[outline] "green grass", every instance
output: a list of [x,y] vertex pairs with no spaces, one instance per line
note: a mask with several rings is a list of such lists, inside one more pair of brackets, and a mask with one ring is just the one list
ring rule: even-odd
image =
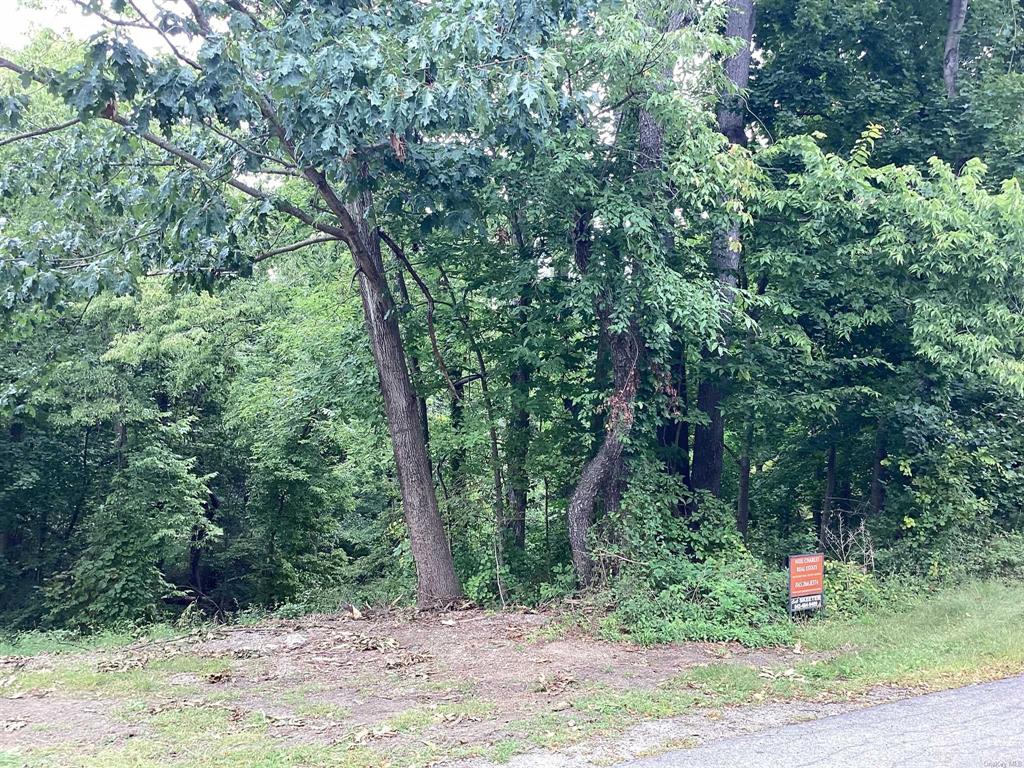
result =
[[[826,619],[803,624],[796,632],[805,654],[792,656],[792,667],[780,667],[764,678],[758,669],[732,662],[692,668],[651,692],[589,687],[571,698],[570,710],[537,715],[514,725],[512,731],[531,746],[557,749],[584,739],[616,733],[640,721],[673,717],[689,712],[725,706],[805,698],[842,699],[882,686],[940,689],[997,678],[1024,671],[1024,585],[989,582],[968,585],[922,598],[904,610],[883,610],[855,619]],[[829,658],[808,658],[825,653]]]
[[[494,715],[494,703],[477,697],[433,707],[415,706],[380,724],[393,733],[353,744],[353,738],[330,744],[301,744],[279,738],[265,717],[233,715],[216,690],[202,689],[202,706],[171,705],[153,712],[148,702],[189,690],[183,686],[169,688],[169,679],[183,673],[202,675],[225,670],[228,662],[186,655],[155,660],[142,669],[102,672],[76,659],[54,658],[49,668],[16,673],[12,689],[45,688],[114,701],[119,717],[138,724],[138,736],[115,746],[66,747],[0,754],[0,768],[325,768],[329,766],[412,768],[441,760],[484,756],[501,763],[531,748],[559,748],[588,739],[620,733],[638,722],[736,705],[802,699],[841,700],[883,685],[936,690],[1024,671],[1024,584],[979,583],[937,593],[895,610],[877,611],[859,618],[814,620],[797,626],[796,635],[805,652],[778,657],[770,673],[732,661],[689,669],[652,690],[628,690],[582,683],[564,695],[569,706],[546,711],[553,703],[539,693],[521,720],[498,729],[493,741],[460,745],[445,737],[445,725],[460,716],[486,720]],[[307,684],[275,693],[301,717],[339,721],[349,718],[348,709],[315,700],[321,686]],[[454,686],[447,680],[433,684],[448,691]],[[52,652],[52,647],[38,638],[32,639]],[[31,647],[23,637],[20,648]]]
[[287,746],[276,743],[268,736],[255,732],[243,732],[219,739],[212,750],[210,744],[172,743],[156,738],[135,739],[123,746],[88,751],[65,749],[34,750],[30,755],[0,755],[0,768],[152,768],[338,768],[379,768],[386,760],[378,750],[368,747],[348,747],[315,745]]
[[0,635],[0,656],[33,656],[41,654],[63,654],[97,650],[106,650],[126,646],[137,641],[147,641],[169,639],[182,635],[182,631],[165,624],[157,624],[141,630],[133,629],[104,631],[86,635],[62,630],[48,631],[34,631],[11,635]]
[[923,598],[907,611],[881,611],[855,619],[811,622],[799,630],[798,637],[808,649],[838,653],[835,659],[815,665],[803,664],[798,668],[808,679],[843,689],[856,691],[882,684],[942,688],[996,678],[1024,670],[1024,585],[985,582],[971,584]]
[[494,762],[501,763],[509,762],[513,757],[522,752],[526,751],[527,746],[522,742],[515,739],[503,739],[492,745],[488,759]]
[[341,768],[421,768],[444,759],[467,759],[480,756],[483,750],[475,746],[457,746],[446,749],[431,743],[383,743],[379,745],[323,744],[291,745],[277,741],[257,728],[228,732],[217,729],[200,739],[185,733],[188,727],[210,727],[211,721],[184,719],[177,730],[177,739],[167,735],[135,739],[122,746],[89,750],[67,748],[36,750],[26,755],[0,754],[0,768]]
[[460,702],[452,703],[429,707],[418,707],[407,710],[391,718],[386,725],[391,729],[400,733],[420,733],[433,725],[463,717],[469,718],[474,717],[483,719],[495,709],[495,704],[478,699],[471,698]]
[[226,671],[230,666],[226,661],[185,655],[179,655],[152,661],[144,667],[139,669],[100,671],[95,665],[84,663],[58,664],[51,667],[17,672],[6,686],[9,690],[20,691],[54,690],[63,693],[82,694],[92,696],[117,696],[165,692],[180,694],[189,690],[189,686],[172,684],[167,678],[176,674],[188,673],[196,675],[204,675]]
[[458,680],[443,678],[434,680],[419,680],[414,683],[415,689],[424,692],[471,694],[474,688],[474,684],[472,680],[464,679]]

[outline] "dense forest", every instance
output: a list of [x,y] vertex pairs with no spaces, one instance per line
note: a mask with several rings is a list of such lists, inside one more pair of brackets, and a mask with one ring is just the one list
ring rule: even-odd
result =
[[85,42],[46,34],[0,57],[0,609],[5,626],[83,628],[267,608],[332,609],[346,603],[417,602],[420,607],[534,604],[581,591],[610,608],[608,622],[645,640],[693,637],[768,641],[784,608],[785,555],[822,548],[838,586],[857,590],[899,574],[923,584],[1024,569],[1024,12],[1017,0],[626,0],[455,0],[447,4],[407,0],[82,0],[106,30]]

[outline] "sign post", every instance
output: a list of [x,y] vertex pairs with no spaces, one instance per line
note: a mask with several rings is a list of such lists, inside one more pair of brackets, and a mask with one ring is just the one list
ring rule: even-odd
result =
[[790,555],[788,559],[789,581],[789,591],[788,610],[790,615],[800,612],[821,610],[824,606],[824,553],[812,553],[809,554]]

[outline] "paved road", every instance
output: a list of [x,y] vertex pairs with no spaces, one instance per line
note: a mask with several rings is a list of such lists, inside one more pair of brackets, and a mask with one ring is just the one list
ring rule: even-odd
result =
[[721,740],[693,749],[681,750],[624,764],[619,768],[837,768],[1024,768],[1024,676],[923,696],[752,735]]

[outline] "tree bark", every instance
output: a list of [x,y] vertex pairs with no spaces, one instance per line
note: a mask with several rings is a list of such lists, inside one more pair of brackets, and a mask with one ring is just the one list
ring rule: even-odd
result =
[[736,517],[737,529],[741,536],[746,537],[749,525],[750,516],[749,499],[749,488],[751,469],[751,451],[753,440],[753,420],[748,416],[745,423],[739,465],[739,482]]
[[824,552],[826,542],[826,532],[829,526],[832,512],[832,504],[835,496],[836,480],[836,449],[834,444],[830,444],[827,449],[826,454],[825,485],[821,508],[816,520],[818,548]]
[[[425,441],[429,446],[429,425],[426,398],[420,394],[418,384],[422,387],[422,372],[418,356],[412,354],[408,356],[411,378],[416,395],[417,405]],[[411,303],[407,285],[404,278],[402,265],[398,262],[395,273],[395,284],[400,299],[405,308],[411,307]]]
[[524,549],[526,541],[526,513],[528,502],[529,481],[527,465],[530,437],[530,415],[525,403],[529,395],[530,371],[527,365],[520,361],[513,372],[511,379],[513,413],[509,422],[506,449],[508,500],[506,527],[512,543],[516,548]]
[[[657,439],[666,470],[672,476],[679,477],[684,488],[692,490],[690,471],[688,405],[688,391],[685,346],[676,342],[670,372],[671,387],[675,391],[670,395],[676,400],[669,415],[660,424],[657,431]],[[676,507],[675,515],[682,518],[688,506],[685,500]]]
[[[751,57],[751,41],[754,24],[754,0],[731,0],[725,31],[726,36],[743,39],[745,45],[727,60],[725,67],[726,76],[736,92],[726,94],[720,101],[717,112],[718,129],[734,145],[745,146],[747,142],[742,91],[748,86]],[[708,372],[698,384],[698,407],[707,417],[709,423],[696,426],[694,436],[694,463],[692,474],[694,489],[709,491],[715,497],[720,496],[724,454],[724,421],[720,406],[725,396],[725,383],[720,375]],[[712,240],[712,260],[722,297],[727,308],[722,319],[727,320],[737,287],[740,263],[739,222],[731,221],[716,232]]]
[[[588,586],[594,583],[594,564],[587,537],[593,524],[595,503],[600,491],[611,483],[616,483],[624,468],[623,456],[626,438],[631,430],[634,416],[633,411],[637,381],[635,364],[637,348],[635,330],[631,330],[609,333],[612,356],[614,391],[607,401],[607,414],[604,438],[596,454],[585,466],[570,499],[567,512],[570,544],[574,569],[580,586]],[[603,312],[602,323],[608,324],[608,314]]]
[[706,491],[716,498],[720,495],[724,458],[724,419],[720,406],[723,396],[724,382],[716,375],[708,374],[698,385],[697,408],[707,416],[707,423],[696,425],[694,433],[693,463],[691,473],[693,489]]
[[[513,546],[519,549],[526,548],[526,513],[528,504],[529,480],[527,465],[531,435],[530,413],[527,407],[530,393],[531,365],[519,358],[510,377],[511,393],[511,415],[508,423],[506,447],[507,483],[508,503],[506,525],[506,530]],[[519,287],[519,294],[515,302],[513,318],[516,324],[519,346],[523,346],[526,341],[528,310],[532,303],[531,284],[525,283]],[[525,238],[518,213],[514,211],[510,216],[511,227],[514,235],[520,261],[532,264],[533,258]]]
[[[717,117],[719,131],[727,138],[732,145],[746,146],[747,140],[745,129],[743,91],[748,87],[751,58],[751,44],[755,14],[753,0],[731,0],[725,31],[727,37],[740,39],[745,43],[725,64],[726,76],[734,91],[724,95],[718,104]],[[712,250],[714,265],[724,298],[731,305],[738,283],[740,259],[738,222],[732,221],[713,237]]]
[[432,608],[451,604],[462,596],[438,507],[417,393],[411,383],[395,305],[388,287],[381,257],[379,237],[367,221],[371,201],[365,192],[359,200],[346,206],[356,229],[350,246],[357,271],[366,327],[370,339],[394,453],[404,512],[417,574],[417,603],[422,608]]
[[[594,581],[594,564],[587,538],[594,521],[594,509],[598,494],[605,492],[606,512],[615,512],[620,501],[628,467],[624,454],[626,439],[632,429],[637,388],[639,361],[644,357],[641,336],[635,316],[631,316],[622,329],[613,329],[611,318],[617,282],[642,269],[641,263],[627,256],[614,267],[622,272],[610,271],[607,284],[594,297],[595,311],[599,324],[600,339],[606,342],[612,368],[613,392],[606,402],[604,437],[596,453],[586,464],[570,498],[567,513],[572,560],[579,586],[590,586]],[[664,130],[652,113],[642,107],[638,114],[638,165],[641,170],[657,170],[662,162]],[[590,266],[592,230],[590,213],[579,213],[574,226],[573,237],[576,264],[580,274],[586,275]],[[685,21],[684,14],[677,12],[670,15],[665,31],[676,31]],[[665,83],[670,83],[672,72],[665,72]]]
[[958,98],[958,73],[960,60],[959,49],[968,7],[968,0],[950,0],[948,29],[945,41],[943,61],[943,79],[947,96],[951,100]]
[[[614,473],[623,471],[622,459],[625,443],[633,422],[633,406],[636,394],[636,362],[638,355],[638,340],[633,326],[621,331],[611,331],[612,292],[607,288],[595,297],[595,313],[598,319],[601,337],[607,340],[612,366],[613,393],[607,398],[604,436],[596,453],[585,465],[570,498],[567,510],[568,533],[573,565],[578,584],[584,587],[594,583],[595,569],[587,537],[594,522],[594,511],[597,497]],[[575,260],[580,273],[585,275],[589,271],[592,233],[590,213],[580,212],[573,230]]]
[[876,428],[870,494],[870,505],[872,514],[877,516],[884,510],[885,500],[884,473],[883,462],[887,455],[885,444],[885,433],[883,424],[880,418]]
[[725,68],[726,77],[736,91],[725,95],[720,101],[717,112],[719,130],[735,145],[745,146],[747,142],[745,127],[743,96],[740,92],[748,87],[751,58],[751,43],[755,17],[754,0],[731,0],[725,28],[725,36],[732,38],[740,38],[745,44],[731,57],[726,61]]
[[[352,202],[346,203],[337,194],[322,171],[310,166],[301,166],[301,173],[313,187],[340,226],[320,230],[341,238],[349,248],[357,275],[365,322],[374,358],[394,453],[405,518],[417,574],[417,602],[420,607],[430,608],[448,605],[461,598],[462,594],[438,506],[418,396],[411,381],[395,304],[389,288],[381,254],[379,231],[371,225],[372,195],[368,190],[360,193]],[[294,143],[268,97],[257,92],[255,100],[269,127],[293,161],[301,165]],[[312,218],[293,205],[288,211],[302,222],[311,223]],[[244,184],[235,180],[233,186],[256,198],[267,199],[261,192],[248,190]],[[148,137],[150,142],[165,146],[158,137]],[[203,167],[202,161],[191,161],[194,166]]]

